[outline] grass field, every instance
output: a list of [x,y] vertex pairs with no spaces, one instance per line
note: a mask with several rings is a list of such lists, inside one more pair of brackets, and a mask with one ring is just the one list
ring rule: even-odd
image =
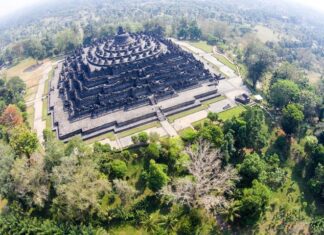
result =
[[168,121],[171,123],[173,123],[175,120],[189,115],[206,109],[207,107],[208,106],[201,105],[201,106],[181,112],[167,117]]
[[208,53],[212,53],[213,51],[213,46],[209,45],[208,45],[206,41],[196,41],[198,42],[189,41],[188,43],[193,46],[202,50]]
[[207,106],[211,104],[215,103],[222,100],[226,98],[225,96],[218,96],[220,97],[216,97],[212,99],[208,100],[202,102],[203,105]]
[[235,64],[234,64],[225,57],[223,55],[219,54],[214,54],[213,56],[219,61],[225,65],[230,68],[237,74],[238,74],[237,68]]
[[32,129],[34,126],[34,115],[35,111],[34,109],[34,105],[29,105],[31,106],[27,106],[27,110],[26,110],[28,115],[27,116],[27,121]]
[[256,35],[258,39],[264,43],[268,41],[278,42],[279,40],[279,34],[276,33],[271,29],[267,27],[261,25],[257,25],[254,29],[256,30]]
[[156,122],[152,122],[145,125],[140,126],[135,128],[130,129],[123,132],[121,132],[117,134],[118,138],[122,138],[128,136],[129,136],[136,133],[141,132],[148,129],[155,127],[161,127],[161,125],[157,120]]
[[229,109],[225,111],[219,113],[219,117],[222,121],[226,121],[226,120],[230,119],[235,116],[239,116],[240,114],[246,110],[245,107],[241,106],[236,106],[236,107]]
[[113,132],[110,132],[103,134],[87,140],[85,140],[85,143],[90,144],[106,139],[112,140],[112,141],[116,140],[115,136]]

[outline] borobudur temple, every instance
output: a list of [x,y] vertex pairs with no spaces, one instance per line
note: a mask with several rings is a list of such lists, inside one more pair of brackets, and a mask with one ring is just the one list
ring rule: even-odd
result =
[[49,111],[52,115],[53,127],[56,131],[59,139],[66,140],[76,135],[81,135],[84,140],[110,131],[118,132],[158,120],[163,120],[168,116],[192,108],[200,106],[202,101],[213,98],[219,95],[216,86],[220,77],[213,74],[198,60],[190,53],[183,50],[169,39],[158,37],[148,33],[127,33],[120,26],[117,33],[114,37],[96,39],[91,45],[79,48],[72,54],[59,63],[56,69],[50,86],[49,101]]

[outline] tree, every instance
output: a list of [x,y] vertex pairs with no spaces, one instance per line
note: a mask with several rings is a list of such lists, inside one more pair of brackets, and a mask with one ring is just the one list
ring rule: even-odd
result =
[[45,150],[45,154],[44,158],[45,162],[45,167],[48,172],[51,172],[53,167],[58,166],[60,163],[60,159],[65,156],[64,150],[65,152],[64,143],[58,140],[57,140],[55,136],[50,137],[48,135],[52,135],[53,132],[51,130],[49,134],[47,135],[44,135],[45,143],[44,142]]
[[324,165],[323,165],[319,163],[315,169],[315,173],[314,177],[310,179],[309,184],[310,185],[313,192],[317,195],[323,198],[324,200]]
[[93,146],[93,149],[94,153],[107,153],[111,151],[111,146],[108,144],[102,144],[99,142],[95,142]]
[[304,87],[306,86],[307,82],[307,78],[299,71],[298,67],[293,64],[287,63],[289,62],[284,62],[276,69],[272,76],[271,83],[272,84],[280,80],[289,80],[294,82],[298,84],[299,86]]
[[287,80],[279,80],[279,81],[273,84],[270,89],[270,100],[272,104],[279,108],[281,108],[292,102],[296,102],[299,96],[300,91],[297,85],[293,81]]
[[133,198],[135,197],[135,196],[138,192],[136,189],[128,184],[127,181],[125,181],[118,179],[114,179],[113,182],[113,187],[116,192],[119,196],[123,204],[125,204]]
[[311,118],[316,117],[317,112],[321,103],[319,96],[317,96],[314,92],[307,90],[302,90],[300,93],[299,100],[299,104],[301,104],[303,108],[303,112],[306,118]]
[[149,137],[147,133],[146,132],[142,132],[138,134],[138,139],[140,143],[144,143],[144,144],[148,142]]
[[134,145],[135,143],[135,145],[139,143],[139,140],[138,135],[134,135],[130,137],[132,138],[131,139],[133,143]]
[[148,186],[151,190],[155,192],[159,190],[168,183],[169,179],[168,175],[166,174],[167,166],[162,164],[157,164],[154,160],[150,160],[150,162],[148,174]]
[[252,80],[254,89],[256,88],[256,83],[260,80],[262,76],[268,69],[273,63],[275,57],[273,52],[268,48],[259,42],[254,42],[250,44],[249,44],[246,50],[245,55],[245,64],[247,65],[249,78]]
[[270,198],[270,190],[264,185],[256,180],[254,180],[252,184],[252,188],[247,188],[243,190],[243,192],[242,199],[238,202],[240,206],[239,213],[240,213],[240,217],[239,222],[245,225],[250,225],[254,224],[259,220],[260,216],[264,211],[269,202]]
[[34,153],[37,149],[39,144],[36,134],[32,132],[24,126],[20,126],[13,129],[10,135],[10,141],[9,143],[10,145],[18,156],[25,155],[29,158],[33,152]]
[[106,178],[98,171],[96,165],[91,158],[84,157],[81,159],[75,156],[61,158],[61,164],[54,167],[51,179],[57,196],[54,198],[51,211],[58,219],[67,220],[84,221],[89,219],[93,215],[97,213],[101,210],[100,202],[105,193],[108,193],[111,189],[110,185]]
[[160,154],[160,145],[156,143],[150,143],[147,147],[146,149],[145,147],[145,155],[146,155],[148,159],[155,159],[155,160],[159,158]]
[[260,175],[265,174],[266,166],[265,162],[260,158],[258,154],[254,153],[255,154],[250,154],[245,156],[243,161],[242,164],[238,164],[239,173],[242,177],[242,182],[241,182],[244,187],[248,187],[251,186],[253,180],[258,179],[262,176]]
[[110,177],[115,178],[122,178],[126,175],[127,171],[127,166],[125,162],[121,160],[117,159],[115,159],[109,164],[110,166]]
[[5,126],[9,128],[13,128],[22,124],[23,122],[23,118],[21,113],[18,108],[14,105],[8,105],[7,107],[2,114],[0,118],[0,124]]
[[10,190],[12,184],[12,180],[10,175],[10,171],[13,165],[14,161],[14,153],[12,149],[8,146],[0,142],[0,186],[1,184],[0,191],[0,197],[3,196],[7,196]]
[[220,208],[227,208],[229,205],[228,200],[225,196],[225,194],[230,195],[234,188],[234,182],[239,179],[236,170],[229,165],[222,167],[222,159],[223,157],[219,150],[211,149],[209,143],[204,141],[200,140],[195,147],[186,149],[187,154],[191,157],[191,161],[188,167],[189,173],[194,177],[193,180],[186,178],[181,178],[177,180],[171,185],[169,185],[162,190],[162,194],[170,197],[176,201],[194,208],[203,208],[210,212],[218,213]]
[[266,145],[267,141],[268,131],[263,111],[260,108],[256,107],[251,107],[253,108],[248,108],[242,115],[242,116],[246,123],[246,142],[245,140],[246,147],[252,148],[257,151],[260,151]]
[[289,135],[296,134],[298,130],[300,125],[304,119],[304,116],[302,111],[300,105],[296,104],[288,104],[283,110],[283,114],[281,124],[283,129],[287,135]]
[[214,122],[218,121],[219,117],[218,113],[214,112],[208,112],[207,118],[213,122]]
[[188,143],[192,143],[196,140],[197,136],[197,131],[193,130],[195,129],[189,128],[188,129],[184,129],[181,133],[181,139],[186,142]]
[[48,176],[44,168],[45,164],[42,156],[40,155],[34,155],[29,159],[25,158],[27,157],[17,158],[15,161],[10,172],[12,179],[12,183],[14,194],[17,198],[23,201],[27,206],[31,207],[34,205],[39,207],[43,207],[48,198],[49,192],[49,185]]
[[83,139],[82,141],[81,137],[76,136],[69,140],[68,144],[66,146],[65,151],[65,155],[68,155],[66,156],[73,154],[82,155],[86,155],[90,150],[88,146],[84,144]]

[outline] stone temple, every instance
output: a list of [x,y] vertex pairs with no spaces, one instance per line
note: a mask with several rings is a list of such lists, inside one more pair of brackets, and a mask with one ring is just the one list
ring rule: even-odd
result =
[[116,133],[122,131],[157,120],[163,120],[168,116],[192,108],[200,106],[202,101],[219,96],[216,86],[221,77],[211,73],[205,66],[190,53],[183,50],[170,40],[143,33],[127,33],[120,26],[117,33],[114,37],[95,40],[90,46],[79,48],[72,54],[59,63],[56,69],[50,86],[49,101],[49,110],[53,118],[53,128],[57,131],[58,139],[67,140],[75,135],[80,135],[84,140],[111,131]]

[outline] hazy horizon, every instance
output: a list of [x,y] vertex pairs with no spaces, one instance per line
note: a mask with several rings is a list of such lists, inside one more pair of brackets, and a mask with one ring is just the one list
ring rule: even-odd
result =
[[[41,2],[44,2],[44,0],[10,0],[12,1],[4,0],[0,0],[0,18],[4,17],[9,16],[22,9],[26,7],[30,7]],[[324,13],[324,1],[322,0],[285,0],[287,1],[297,3],[300,5],[306,6],[312,8],[312,9],[321,13]]]

